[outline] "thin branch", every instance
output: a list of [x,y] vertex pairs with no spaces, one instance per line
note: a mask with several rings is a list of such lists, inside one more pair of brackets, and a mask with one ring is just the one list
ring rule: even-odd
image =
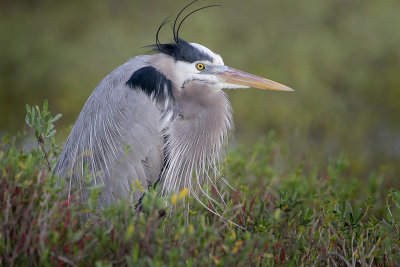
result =
[[49,160],[49,156],[44,147],[44,141],[42,136],[39,136],[38,141],[38,143],[42,150],[45,156],[46,161],[47,163],[48,171],[51,172],[51,165]]
[[352,265],[341,255],[335,252],[332,252],[328,255],[331,256],[336,256],[340,258],[345,263],[347,267],[352,267]]

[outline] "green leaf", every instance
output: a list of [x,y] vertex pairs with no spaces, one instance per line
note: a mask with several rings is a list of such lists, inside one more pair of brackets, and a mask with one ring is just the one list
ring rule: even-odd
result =
[[38,106],[35,106],[35,107],[37,114],[39,120],[42,120],[42,115],[40,110]]
[[47,113],[48,107],[48,101],[49,100],[45,99],[43,105],[43,110],[46,114]]
[[29,119],[29,114],[26,114],[25,121],[28,126],[31,126]]
[[52,120],[51,122],[53,123],[60,119],[62,116],[61,114],[57,114]]
[[36,108],[32,107],[31,112],[31,121],[34,121],[35,117],[36,113],[35,115],[35,109]]
[[26,110],[29,115],[31,112],[30,106],[27,104],[26,105]]

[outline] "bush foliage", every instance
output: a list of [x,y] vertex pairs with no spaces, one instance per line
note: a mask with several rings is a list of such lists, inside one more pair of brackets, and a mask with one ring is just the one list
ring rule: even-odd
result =
[[[350,163],[342,157],[335,159],[324,169],[305,173],[301,165],[295,168],[285,167],[286,149],[270,135],[251,149],[240,147],[228,154],[222,172],[236,190],[226,188],[224,197],[227,204],[221,211],[225,220],[210,213],[184,190],[171,196],[161,197],[152,188],[146,193],[140,208],[136,208],[126,201],[120,201],[101,211],[96,210],[96,202],[101,188],[92,188],[88,203],[81,203],[73,194],[69,199],[59,194],[62,190],[52,172],[60,150],[55,139],[53,123],[59,116],[52,117],[45,102],[43,109],[27,106],[27,124],[33,128],[38,144],[37,149],[26,151],[17,147],[17,137],[4,137],[0,149],[0,264],[8,266],[18,265],[65,266],[108,265],[151,266],[244,266],[248,265],[321,266],[329,265],[344,266],[394,266],[400,259],[399,249],[400,241],[400,190],[381,187],[385,178],[383,174],[375,173],[363,181],[346,173]],[[87,220],[82,220],[88,213],[93,215]]]

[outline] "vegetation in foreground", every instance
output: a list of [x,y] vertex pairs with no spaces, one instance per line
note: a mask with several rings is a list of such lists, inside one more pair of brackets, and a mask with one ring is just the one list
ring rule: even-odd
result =
[[[284,147],[276,143],[272,134],[250,150],[239,148],[228,154],[223,172],[236,190],[225,188],[227,207],[219,209],[222,215],[242,227],[228,223],[207,211],[184,190],[168,197],[160,197],[152,190],[146,194],[139,210],[135,210],[128,202],[121,201],[101,212],[96,209],[96,200],[101,188],[93,186],[88,203],[82,204],[73,195],[68,199],[58,197],[61,190],[56,184],[56,179],[51,172],[61,148],[55,141],[54,123],[60,116],[52,117],[45,102],[42,111],[37,107],[27,107],[26,123],[33,128],[38,142],[37,150],[23,151],[16,146],[17,137],[4,137],[0,149],[0,264],[8,266],[19,265],[34,265],[84,266],[88,265],[173,266],[242,266],[247,265],[326,266],[394,266],[400,259],[399,249],[400,241],[400,190],[383,188],[384,174],[374,173],[368,178],[358,179],[347,174],[348,162],[343,158],[335,159],[324,169],[305,174],[301,166],[283,171]],[[81,218],[89,213],[97,215],[83,223]],[[135,190],[144,190],[137,185]],[[187,214],[188,204],[191,210]]]

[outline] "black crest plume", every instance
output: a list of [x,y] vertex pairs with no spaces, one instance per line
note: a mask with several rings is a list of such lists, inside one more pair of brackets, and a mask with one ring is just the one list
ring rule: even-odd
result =
[[214,7],[220,5],[210,5],[199,8],[194,10],[190,12],[179,22],[179,18],[186,9],[190,6],[199,0],[194,0],[188,4],[180,11],[176,17],[172,26],[173,35],[174,43],[168,43],[162,44],[159,39],[159,34],[164,25],[171,21],[169,17],[164,20],[159,27],[156,33],[156,44],[151,46],[154,46],[154,51],[158,51],[173,57],[177,60],[184,61],[192,63],[196,61],[202,60],[206,60],[213,61],[211,57],[203,53],[195,48],[185,41],[179,38],[179,32],[182,25],[185,20],[191,15],[196,12],[207,8]]

